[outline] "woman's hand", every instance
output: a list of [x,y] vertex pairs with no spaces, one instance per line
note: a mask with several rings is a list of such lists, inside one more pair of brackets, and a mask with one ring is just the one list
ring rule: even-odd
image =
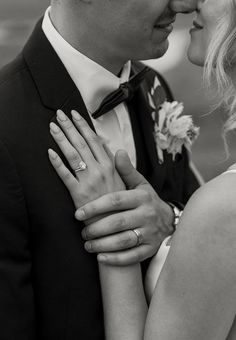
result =
[[[173,233],[173,212],[169,205],[162,201],[151,186],[146,180],[132,165],[127,154],[123,151],[119,151],[116,155],[116,166],[121,177],[129,190],[112,193],[107,194],[87,204],[79,209],[75,215],[78,220],[85,222],[86,226],[82,232],[82,236],[86,240],[85,247],[88,252],[94,253],[98,253],[98,260],[111,265],[115,265],[124,266],[140,262],[154,255],[165,238]],[[93,220],[97,216],[101,216],[100,220]],[[139,245],[138,238],[134,230],[139,233]]]
[[[76,111],[72,111],[72,116],[73,122],[59,109],[57,113],[57,118],[60,128],[54,123],[50,123],[50,130],[51,134],[63,153],[74,173],[74,174],[66,167],[57,153],[51,149],[48,151],[50,160],[57,173],[69,191],[74,202],[76,209],[89,202],[107,193],[121,190],[125,190],[125,186],[115,168],[114,157],[102,141],[92,130],[84,119]],[[84,164],[86,165],[86,170],[79,170]]]
[[[173,214],[170,207],[160,199],[152,187],[145,179],[132,165],[127,154],[123,151],[118,152],[115,161],[112,154],[103,144],[101,140],[91,129],[83,118],[76,111],[72,112],[73,123],[62,111],[58,111],[57,118],[60,128],[54,123],[50,123],[51,134],[63,153],[74,173],[70,172],[61,159],[55,151],[49,150],[49,158],[54,168],[68,189],[74,202],[76,209],[83,207],[87,215],[82,219],[77,212],[76,217],[84,221],[86,227],[81,234],[86,241],[85,247],[88,252],[103,253],[103,258],[100,254],[98,259],[109,264],[124,265],[140,262],[156,253],[164,238],[173,232],[172,220]],[[82,161],[88,166],[85,170],[77,171]]]

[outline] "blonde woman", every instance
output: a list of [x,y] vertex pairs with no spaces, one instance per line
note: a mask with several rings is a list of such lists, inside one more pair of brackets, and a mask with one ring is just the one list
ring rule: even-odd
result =
[[[103,297],[106,334],[106,340],[231,340],[236,339],[236,239],[236,168],[234,164],[230,169],[199,189],[190,200],[185,209],[178,228],[171,243],[170,251],[156,286],[149,309],[146,302],[141,276],[141,272],[139,263],[122,267],[112,266],[109,262],[109,254],[98,255]],[[189,59],[196,65],[205,66],[205,80],[215,86],[220,99],[219,104],[223,103],[228,107],[229,118],[225,125],[225,132],[235,127],[236,117],[236,98],[235,94],[236,70],[236,0],[198,0],[197,15],[191,30],[191,41],[188,52]],[[99,228],[102,224],[109,225],[112,220],[108,212],[114,210],[114,194],[109,194],[85,206],[76,213],[76,217],[88,224],[83,233],[91,231],[99,233]],[[121,151],[116,156],[116,166],[123,180],[148,185],[143,177],[133,169],[126,154]],[[74,121],[82,135],[87,137],[88,147],[93,139],[93,131],[89,132],[85,122],[75,112]],[[61,177],[65,169],[57,156],[51,154],[50,159]],[[90,181],[85,171],[81,176],[82,182]],[[70,190],[72,197],[77,197],[74,189],[71,185]],[[117,210],[122,211],[122,200],[117,206]],[[130,211],[135,203],[130,201]],[[109,166],[114,169],[112,158]],[[98,216],[100,220],[90,220]]]

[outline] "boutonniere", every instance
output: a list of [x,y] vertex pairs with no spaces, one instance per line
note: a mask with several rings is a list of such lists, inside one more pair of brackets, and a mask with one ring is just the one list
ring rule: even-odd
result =
[[199,135],[199,127],[194,126],[192,116],[188,115],[183,115],[184,108],[183,104],[176,101],[170,102],[165,100],[161,104],[157,106],[156,103],[160,104],[159,103],[160,99],[157,98],[160,91],[160,84],[159,86],[156,80],[155,80],[153,88],[151,89],[151,93],[148,94],[149,99],[149,103],[152,109],[153,109],[152,116],[154,123],[154,135],[159,162],[162,163],[164,159],[163,154],[164,149],[171,155],[174,162],[177,153],[181,154],[183,145],[190,152],[193,143]]

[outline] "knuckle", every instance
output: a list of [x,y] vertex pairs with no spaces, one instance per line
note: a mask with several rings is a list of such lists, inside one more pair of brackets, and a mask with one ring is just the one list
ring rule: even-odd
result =
[[105,173],[101,171],[100,171],[98,179],[102,182],[105,183],[107,182],[107,177]]
[[56,169],[58,169],[62,167],[62,163],[61,159],[57,156],[57,157],[54,162],[54,165]]
[[150,220],[152,220],[152,221],[157,219],[157,209],[156,209],[153,207],[151,205],[147,211],[147,215]]
[[131,232],[127,232],[129,233],[125,233],[119,241],[119,246],[121,249],[125,249],[130,248],[133,244],[133,238],[131,234]]
[[69,181],[71,175],[69,171],[64,171],[62,175],[62,179],[65,181]]
[[86,137],[87,141],[88,141],[95,144],[100,144],[100,138],[95,134],[89,131],[91,130],[87,129],[86,128],[86,133],[87,139]]
[[124,230],[126,226],[126,221],[124,217],[125,216],[121,216],[115,220],[114,223],[114,227],[116,231],[116,232]]
[[149,200],[150,196],[148,192],[145,190],[141,189],[137,189],[133,192],[135,193],[136,200],[137,198],[137,202],[139,205],[146,204]]
[[96,206],[92,203],[94,202],[90,202],[89,204],[84,206],[83,209],[83,215],[84,215],[86,219],[90,217],[90,215],[93,211],[95,214],[96,210]]
[[84,128],[87,124],[86,120],[80,115],[80,119],[79,120],[75,120],[74,122],[77,127],[78,131],[80,129],[84,129]]
[[96,134],[93,132],[92,131],[93,134],[96,138],[99,144],[100,143],[102,146],[104,142],[104,139],[100,136]]
[[78,153],[76,152],[71,152],[69,156],[68,155],[68,160],[72,163],[70,164],[77,165],[79,159],[78,158]]
[[99,197],[99,191],[97,187],[96,189],[96,187],[92,181],[89,183],[85,184],[83,183],[82,185],[84,189],[85,193],[84,195],[85,199],[85,202],[88,203],[92,198],[92,196],[94,200],[95,199]]
[[101,242],[99,241],[91,241],[91,243],[92,251],[98,253],[96,252],[100,252],[103,251],[104,245],[102,241]]
[[[134,232],[131,230],[129,230],[127,234],[129,244],[133,244],[134,242]],[[136,239],[135,242],[136,244]]]
[[65,141],[66,139],[64,135],[61,131],[60,129],[59,131],[55,133],[55,138],[57,142],[61,143]]
[[76,143],[75,148],[78,150],[82,150],[86,149],[87,145],[85,141],[86,140],[81,139]]
[[69,131],[74,128],[74,126],[70,120],[68,119],[67,119],[64,124],[64,125],[67,131],[68,130]]
[[143,190],[143,194],[141,195],[143,195],[143,199],[147,202],[153,201],[152,200],[152,194],[148,191],[144,190],[146,191]]
[[120,193],[113,193],[111,196],[111,203],[113,207],[118,208],[120,207],[122,202],[121,203],[121,198],[119,194]]
[[92,175],[92,179],[95,184],[99,182],[104,181],[105,177],[100,168],[97,167],[93,169]]

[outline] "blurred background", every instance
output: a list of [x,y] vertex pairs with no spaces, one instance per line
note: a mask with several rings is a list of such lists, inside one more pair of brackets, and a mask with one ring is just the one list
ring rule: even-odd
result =
[[[168,81],[173,91],[176,100],[184,102],[185,108],[185,113],[193,115],[196,125],[200,126],[201,130],[200,136],[193,148],[193,158],[195,163],[206,180],[210,179],[226,169],[228,166],[236,161],[236,147],[233,151],[234,139],[236,143],[236,137],[232,137],[230,143],[231,156],[226,160],[223,141],[221,137],[221,128],[223,120],[222,112],[217,112],[211,113],[214,102],[202,85],[202,72],[201,68],[194,66],[187,61],[186,54],[186,50],[189,40],[189,35],[188,31],[191,26],[193,16],[187,15],[179,15],[175,27],[174,31],[170,37],[170,46],[166,55],[160,59],[147,62],[153,67],[163,74]],[[21,49],[28,37],[37,19],[43,14],[49,3],[49,0],[0,0],[0,67],[10,61]]]

